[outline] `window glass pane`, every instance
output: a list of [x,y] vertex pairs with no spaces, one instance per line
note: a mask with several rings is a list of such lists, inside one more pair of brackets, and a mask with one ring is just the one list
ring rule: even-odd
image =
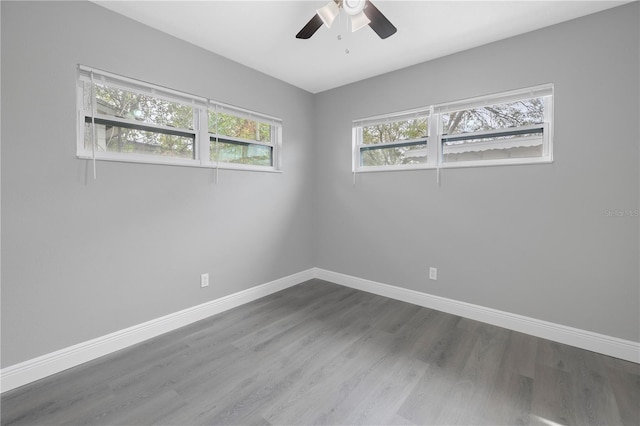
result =
[[369,148],[361,149],[361,166],[386,166],[405,165],[427,163],[427,143],[421,143],[419,144],[407,145],[384,148]]
[[[522,133],[519,127],[542,123],[544,119],[544,98],[540,97],[492,105],[442,114],[443,135],[462,135],[454,141],[443,137],[443,162],[479,161],[484,160],[496,160],[514,158],[528,158],[543,157],[543,140],[542,129],[537,129]],[[464,138],[464,134],[492,130],[502,130],[501,134]]]
[[272,156],[273,148],[269,146],[229,141],[218,141],[212,140],[210,143],[210,161],[217,162],[240,164],[263,166],[272,166]]
[[83,104],[84,112],[86,116],[90,116],[92,113],[91,99],[92,94],[91,87],[91,83],[89,82],[84,81],[82,82]]
[[544,120],[544,98],[535,98],[499,104],[458,111],[442,114],[443,134],[455,134],[480,131],[509,128],[542,123]]
[[[193,108],[179,103],[168,101],[151,96],[140,94],[117,88],[108,87],[99,83],[95,83],[96,113],[148,123],[186,129],[193,129]],[[91,115],[91,83],[84,83],[84,106],[86,115]]]
[[[141,154],[168,157],[173,157],[190,159],[194,159],[194,138],[190,137],[173,135],[147,131],[133,128],[126,128],[110,124],[96,124],[95,141],[96,151],[109,152],[118,152],[136,154]],[[89,153],[92,149],[92,137],[91,123],[85,123],[85,136],[84,140],[85,148]]]
[[523,158],[542,157],[543,153],[543,137],[540,129],[534,132],[514,135],[504,135],[491,137],[457,140],[458,141],[443,142],[443,162],[477,161],[482,160],[493,160],[513,158]]
[[209,132],[215,134],[245,139],[258,141],[266,143],[271,143],[271,124],[236,116],[213,111],[209,111]]
[[392,122],[367,126],[363,126],[363,139],[362,144],[367,145],[389,142],[426,138],[428,133],[427,124],[427,117],[422,117],[418,118],[408,119]]

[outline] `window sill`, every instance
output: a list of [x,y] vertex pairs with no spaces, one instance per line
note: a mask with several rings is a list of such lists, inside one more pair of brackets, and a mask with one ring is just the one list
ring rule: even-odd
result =
[[[182,159],[177,159],[165,160],[155,158],[152,160],[136,157],[137,158],[117,158],[100,156],[96,156],[96,161],[104,161],[126,163],[143,164],[169,166],[188,167],[196,168],[230,170],[256,172],[277,173],[283,173],[283,170],[272,167],[245,165],[238,165],[230,163],[222,163],[218,164],[212,163],[202,164],[196,160]],[[93,157],[89,155],[77,155],[77,159],[91,161]]]
[[528,158],[526,159],[516,159],[509,161],[497,160],[499,161],[483,161],[481,162],[475,161],[443,163],[439,167],[435,165],[397,166],[391,166],[387,167],[379,166],[374,166],[356,169],[354,173],[398,172],[424,170],[449,169],[459,168],[482,167],[508,166],[525,165],[546,164],[550,164],[554,162],[553,159],[547,158],[532,159]]

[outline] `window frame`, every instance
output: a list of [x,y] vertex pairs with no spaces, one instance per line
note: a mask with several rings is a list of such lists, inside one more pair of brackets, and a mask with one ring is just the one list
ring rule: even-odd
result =
[[[212,100],[126,77],[82,65],[79,65],[76,87],[77,130],[76,155],[77,159],[195,167],[205,168],[273,172],[281,172],[282,119],[242,108],[220,103]],[[272,165],[267,166],[210,161],[210,139],[212,135],[208,130],[208,111],[221,105],[227,111],[236,111],[252,118],[267,121],[271,126],[271,142],[267,144],[261,142],[223,136],[219,140],[232,139],[239,143],[246,143],[258,145],[267,145],[271,147]],[[193,128],[187,129],[165,125],[143,122],[126,118],[97,113],[97,101],[94,93],[89,95],[92,106],[91,112],[85,111],[85,84],[93,82],[105,85],[105,86],[188,106],[193,108]],[[93,122],[144,131],[193,138],[193,158],[189,158],[108,151],[97,151],[94,147],[85,147],[85,132],[86,124],[90,129]]]
[[[438,104],[423,108],[354,120],[352,124],[352,137],[353,151],[352,169],[353,173],[368,172],[473,167],[532,164],[547,164],[553,162],[553,119],[554,85],[550,83],[531,87]],[[421,164],[385,166],[362,166],[362,148],[372,146],[363,144],[362,128],[368,123],[397,121],[394,117],[403,117],[416,111],[429,111],[428,121],[427,154],[427,161]],[[443,134],[442,115],[447,113],[528,99],[543,98],[544,102],[544,121],[538,124],[501,129],[496,129],[448,135]],[[516,134],[523,131],[540,131],[542,135],[542,155],[538,157],[526,157],[445,162],[443,157],[445,148],[444,144],[447,140],[456,139],[471,139],[489,135],[499,136],[503,135],[507,136]],[[398,145],[394,142],[389,144]]]
[[[209,131],[207,126],[206,158],[207,164],[217,168],[265,171],[280,171],[281,157],[282,121],[278,118],[222,103],[213,101],[210,101],[207,113],[207,121],[210,112],[221,113],[239,118],[243,118],[270,125],[270,142],[266,142],[231,136]],[[241,145],[246,145],[265,146],[271,148],[271,166],[256,165],[210,160],[210,146],[213,141]]]
[[[418,108],[384,115],[365,118],[366,119],[355,120],[352,132],[353,158],[353,171],[378,171],[424,169],[426,163],[373,166],[362,166],[363,158],[362,152],[366,151],[379,150],[403,146],[409,146],[425,144],[427,147],[427,161],[432,154],[430,150],[431,129],[430,110],[423,108]],[[398,140],[374,144],[363,144],[363,128],[369,126],[374,126],[380,124],[393,123],[418,118],[427,118],[427,135],[424,137],[405,140]]]

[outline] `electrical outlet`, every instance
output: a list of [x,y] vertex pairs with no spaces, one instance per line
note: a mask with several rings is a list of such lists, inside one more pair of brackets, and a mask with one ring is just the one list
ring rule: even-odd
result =
[[200,280],[200,284],[202,288],[210,286],[209,285],[209,274],[207,273],[203,273],[205,274],[201,274]]
[[437,268],[431,267],[429,269],[429,279],[433,280],[437,280]]

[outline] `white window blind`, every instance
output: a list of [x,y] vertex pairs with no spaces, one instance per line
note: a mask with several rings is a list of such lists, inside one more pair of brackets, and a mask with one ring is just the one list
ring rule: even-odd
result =
[[551,96],[553,93],[553,84],[545,84],[528,88],[509,91],[497,94],[487,95],[434,105],[433,108],[435,113],[440,113],[471,109],[491,104],[498,104],[512,102],[519,100]]
[[276,126],[282,126],[282,120],[276,117],[249,110],[235,106],[214,101],[209,101],[209,108],[218,112],[246,119],[265,123]]
[[429,116],[430,110],[428,109],[421,108],[417,109],[382,115],[356,120],[352,123],[354,127],[364,127],[393,122],[400,121]]
[[200,97],[150,83],[145,82],[105,71],[85,66],[79,64],[79,79],[83,81],[90,82],[92,74],[95,82],[104,84],[110,87],[118,88],[160,98],[165,100],[192,105],[206,106],[208,102],[207,98]]

